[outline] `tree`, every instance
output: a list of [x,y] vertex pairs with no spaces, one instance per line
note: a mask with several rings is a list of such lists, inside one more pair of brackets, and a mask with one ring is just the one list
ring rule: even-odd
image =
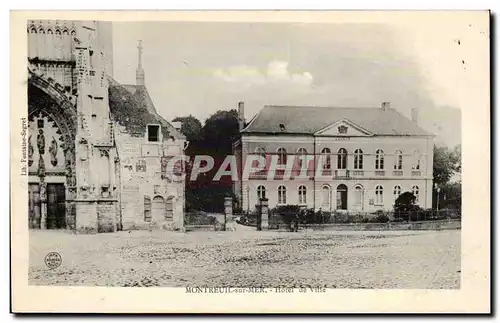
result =
[[238,112],[234,109],[229,111],[219,110],[207,119],[203,128],[203,137],[206,143],[212,152],[216,152],[225,156],[232,153],[232,148],[233,140],[239,133]]
[[187,141],[192,142],[201,140],[203,138],[202,133],[202,125],[200,121],[190,114],[189,116],[183,117],[177,117],[172,120],[174,122],[182,122],[181,131],[186,137]]
[[460,146],[455,147],[455,149],[451,150],[447,147],[440,147],[434,146],[434,157],[433,170],[434,182],[439,186],[448,183],[452,176],[457,172],[461,171],[461,150]]
[[232,154],[232,146],[234,138],[239,134],[238,113],[235,109],[228,111],[218,111],[209,117],[205,122],[203,128],[199,121],[191,115],[186,117],[178,117],[173,120],[182,122],[181,131],[190,143],[186,152],[187,155],[193,158],[197,155],[208,155],[214,158],[215,164],[211,171],[205,174],[201,174],[194,183],[189,181],[191,169],[191,165],[187,165],[186,174],[188,179],[186,183],[186,209],[190,211],[193,210],[203,210],[209,212],[221,212],[224,208],[224,197],[233,195],[232,186],[232,179],[228,176],[222,177],[220,181],[215,182],[212,180],[221,164],[227,156]]
[[[461,210],[461,189],[462,187],[461,182],[452,182],[441,185],[441,188],[439,202],[439,209],[450,209]],[[437,199],[434,199],[433,206],[435,209],[436,205]]]
[[398,196],[398,197],[395,202],[395,206],[394,207],[395,211],[409,211],[415,209],[415,207],[419,207],[415,204],[416,200],[416,196],[411,192],[405,192]]

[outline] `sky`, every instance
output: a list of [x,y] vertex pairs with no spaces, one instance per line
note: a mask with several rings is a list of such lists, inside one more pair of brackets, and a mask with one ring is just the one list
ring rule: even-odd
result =
[[426,129],[438,134],[439,140],[451,146],[459,143],[460,111],[472,107],[479,98],[489,94],[486,74],[489,70],[488,43],[488,30],[474,20],[430,20],[417,23],[256,23],[222,22],[113,22],[114,79],[123,84],[134,84],[137,64],[137,40],[143,40],[143,65],[146,85],[159,113],[169,121],[178,116],[193,115],[202,121],[217,110],[236,109],[239,101],[245,101],[245,116],[248,121],[265,105],[308,105],[354,107],[378,107],[384,101],[391,101],[391,106],[408,117],[413,106],[419,108],[419,123]]

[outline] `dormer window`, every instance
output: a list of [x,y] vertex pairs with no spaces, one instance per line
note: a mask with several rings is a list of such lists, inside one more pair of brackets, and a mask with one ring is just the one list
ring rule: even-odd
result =
[[159,142],[160,140],[160,125],[148,125],[147,128],[147,134],[148,142]]

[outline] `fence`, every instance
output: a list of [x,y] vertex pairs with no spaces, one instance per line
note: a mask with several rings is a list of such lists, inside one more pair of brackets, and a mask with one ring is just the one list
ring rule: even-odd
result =
[[[450,219],[461,219],[461,211],[452,209],[434,210],[429,210],[405,211],[396,212],[392,211],[363,212],[342,211],[330,212],[315,212],[311,210],[302,211],[291,217],[286,217],[271,210],[269,216],[269,230],[285,228],[291,228],[295,222],[300,226],[328,224],[344,224],[367,223],[407,222],[426,221],[438,221]],[[257,220],[257,214],[254,212],[241,215],[238,223],[249,226],[256,226]]]

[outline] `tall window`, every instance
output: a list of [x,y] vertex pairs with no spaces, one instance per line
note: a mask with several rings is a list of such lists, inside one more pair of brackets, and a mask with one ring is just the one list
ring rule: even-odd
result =
[[297,151],[298,164],[302,169],[302,166],[307,155],[307,150],[304,148],[299,148]]
[[384,168],[384,152],[382,149],[378,149],[376,152],[375,161],[375,169],[378,170],[383,170]]
[[354,204],[360,206],[358,205],[362,205],[363,195],[363,189],[361,185],[356,185],[355,189],[354,190]]
[[415,202],[418,203],[419,201],[419,187],[415,185],[412,188],[412,192],[415,197],[416,197]]
[[377,205],[383,205],[383,187],[381,185],[377,185],[375,191],[375,198],[376,196],[375,203]]
[[394,169],[397,170],[402,170],[403,168],[403,154],[401,150],[397,150],[395,156],[395,160]]
[[394,197],[394,201],[398,200],[397,199],[401,194],[401,186],[397,185],[395,186],[394,187],[394,192],[393,190]]
[[255,154],[265,158],[266,157],[266,153],[265,149],[261,147],[257,147],[255,150]]
[[347,150],[343,148],[342,148],[338,150],[337,161],[337,168],[340,169],[346,169],[347,163]]
[[281,184],[278,188],[278,204],[286,204],[286,187],[282,185]]
[[363,151],[360,149],[356,149],[354,153],[354,169],[363,169]]
[[149,125],[147,126],[148,136],[148,141],[151,142],[158,142],[160,137],[160,126],[158,125]]
[[414,159],[413,170],[420,170],[421,158],[420,152],[417,149],[414,153]]
[[[257,147],[255,150],[255,155],[257,155],[265,159],[266,157],[266,153],[265,149],[261,147]],[[265,169],[263,169],[258,171],[257,171],[256,175],[257,174],[261,175],[266,173]],[[252,164],[253,167],[257,167],[259,164],[259,162],[255,160]],[[263,163],[266,164],[266,163],[267,162]]]
[[322,156],[324,164],[323,165],[323,169],[331,169],[331,150],[328,148],[323,148],[321,151]]
[[285,148],[280,148],[277,150],[278,158],[278,165],[286,165],[287,159],[287,153]]
[[257,195],[259,200],[265,198],[266,198],[266,189],[263,185],[259,185],[257,188]]
[[331,197],[331,191],[330,186],[326,185],[325,184],[322,188],[322,207],[326,210],[330,210]]
[[146,196],[144,196],[144,221],[147,222],[151,222],[152,218],[151,212],[152,206],[151,200],[150,197]]
[[300,186],[299,187],[299,191],[298,189],[299,195],[299,204],[306,204],[307,202],[307,191],[306,186],[302,185]]

